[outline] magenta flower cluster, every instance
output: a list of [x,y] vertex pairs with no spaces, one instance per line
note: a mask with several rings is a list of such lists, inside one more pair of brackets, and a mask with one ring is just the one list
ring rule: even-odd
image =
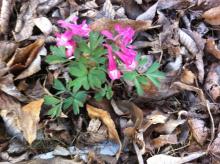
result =
[[[113,80],[120,79],[121,75],[121,72],[117,66],[117,60],[121,61],[126,67],[127,71],[131,71],[135,69],[137,65],[136,59],[137,53],[134,49],[134,46],[133,46],[129,44],[133,41],[132,39],[135,33],[135,31],[130,27],[121,27],[118,23],[115,27],[116,34],[115,32],[114,34],[108,30],[104,30],[100,33],[103,35],[107,38],[106,44],[102,44],[107,48],[108,54],[107,53],[108,61],[108,74],[112,81]],[[66,49],[66,57],[68,58],[72,56],[73,56],[75,48],[77,47],[76,43],[73,39],[74,36],[88,37],[91,30],[89,26],[89,24],[88,26],[84,20],[81,24],[77,24],[77,17],[74,17],[71,22],[67,22],[63,20],[59,20],[58,23],[61,27],[65,29],[65,32],[56,34],[57,46],[64,46]],[[111,43],[115,44],[119,49],[120,50],[114,50],[111,45]]]

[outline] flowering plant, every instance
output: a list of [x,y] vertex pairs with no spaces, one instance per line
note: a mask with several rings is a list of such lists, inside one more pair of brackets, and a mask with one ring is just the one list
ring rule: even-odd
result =
[[112,87],[115,81],[129,81],[133,83],[138,94],[142,96],[143,92],[142,85],[147,84],[148,80],[151,80],[154,84],[158,86],[159,82],[158,78],[164,77],[164,74],[158,70],[160,65],[155,62],[149,69],[144,72],[138,72],[136,68],[146,62],[146,60],[142,60],[139,56],[134,46],[131,45],[135,31],[130,27],[123,27],[119,24],[115,25],[115,32],[104,30],[99,33],[91,30],[84,20],[81,24],[77,24],[77,18],[73,18],[72,22],[68,22],[61,20],[57,22],[64,30],[64,32],[56,34],[57,46],[51,46],[52,55],[49,55],[46,60],[48,64],[63,64],[67,68],[70,78],[71,79],[65,82],[60,79],[55,79],[53,87],[58,91],[54,96],[45,96],[45,104],[53,106],[48,113],[53,117],[59,116],[62,110],[64,111],[72,107],[75,114],[79,114],[79,109],[83,106],[88,96],[94,96],[95,99],[99,100],[105,97],[110,100],[114,94]]

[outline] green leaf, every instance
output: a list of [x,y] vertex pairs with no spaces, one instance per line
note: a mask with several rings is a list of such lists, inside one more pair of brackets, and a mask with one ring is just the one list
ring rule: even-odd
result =
[[132,81],[136,78],[137,74],[134,70],[133,72],[124,72],[123,77],[124,79]]
[[140,96],[144,94],[144,92],[140,84],[136,78],[135,81],[134,81],[137,92],[138,95]]
[[87,95],[85,91],[79,91],[81,92],[77,92],[75,96],[75,100],[76,99],[82,102],[83,103],[86,101]]
[[65,47],[61,46],[57,47],[55,46],[50,46],[50,51],[53,53],[51,54],[58,56],[66,58],[64,57],[66,57],[65,52]]
[[52,106],[57,104],[60,103],[60,100],[52,96],[47,95],[45,96],[44,97],[44,104],[48,105],[52,105]]
[[69,97],[65,99],[63,103],[63,109],[65,110],[69,108],[72,104],[73,100],[73,97]]
[[147,71],[146,74],[152,73],[156,71],[157,71],[160,66],[161,65],[157,62],[154,62]]
[[73,100],[73,105],[72,103],[73,109],[73,111],[75,115],[79,114],[79,108],[78,101],[77,100]]
[[148,81],[146,76],[138,76],[137,79],[140,84],[147,84]]
[[63,63],[67,61],[67,59],[63,57],[55,55],[51,55],[47,56],[45,61],[49,64],[54,64]]
[[81,63],[77,64],[79,65],[71,66],[69,69],[69,73],[73,76],[78,77],[82,77],[86,75],[87,75],[88,72],[86,67]]
[[152,82],[156,87],[160,87],[160,82],[157,78],[149,76],[147,76]]
[[80,51],[86,54],[90,54],[90,49],[87,44],[85,40],[81,39],[80,38],[80,42],[78,43]]
[[92,51],[91,55],[92,55],[96,58],[97,58],[107,53],[107,50],[102,47],[97,47],[96,49]]
[[150,75],[148,72],[147,76],[150,76],[156,78],[160,78],[161,79],[165,78],[165,73],[164,73],[160,71],[155,71],[154,73],[150,73]]
[[105,96],[106,92],[106,89],[104,88],[102,88],[99,92],[95,93],[95,94],[94,98],[98,101],[103,100],[101,99]]
[[90,42],[90,46],[91,50],[93,50],[97,48],[97,46],[103,42],[103,36],[102,36],[97,32],[90,32],[89,38]]
[[55,106],[48,111],[48,116],[49,114],[52,118],[60,116],[60,115],[62,111],[61,106],[62,108],[62,104],[59,104]]
[[113,94],[112,88],[111,87],[107,87],[106,92],[106,98],[109,100],[112,98]]
[[62,82],[60,80],[56,79],[55,78],[53,88],[55,88],[57,90],[61,91],[65,91],[66,89]]

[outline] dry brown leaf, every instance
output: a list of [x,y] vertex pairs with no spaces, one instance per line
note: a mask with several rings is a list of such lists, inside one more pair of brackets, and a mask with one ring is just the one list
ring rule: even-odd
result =
[[133,20],[129,19],[113,20],[105,18],[102,18],[97,20],[91,24],[91,29],[97,31],[107,30],[114,31],[115,25],[118,24],[122,25],[123,27],[127,26],[131,26],[134,30],[138,32],[139,31],[143,31],[149,29],[151,26],[151,21],[149,21]]
[[35,60],[37,56],[39,51],[43,45],[44,43],[44,39],[38,39],[33,43],[23,48],[21,48],[17,49],[15,54],[7,64],[10,68],[10,71],[15,74],[17,75],[18,74],[29,66]]
[[143,13],[136,18],[136,20],[153,20],[153,19],[155,16],[157,10],[158,2],[157,2],[149,8]]
[[8,94],[22,102],[28,101],[27,100],[26,95],[25,97],[22,93],[21,94],[15,86],[13,80],[13,75],[11,74],[9,74],[5,76],[0,78],[0,90]]
[[6,33],[8,31],[9,27],[9,21],[11,13],[13,8],[14,2],[13,0],[2,0],[1,4],[0,23],[0,33]]
[[208,130],[205,126],[205,122],[202,120],[192,118],[191,117],[188,121],[189,126],[191,130],[193,136],[197,142],[201,145],[205,144],[204,143],[207,139],[208,134]]
[[6,74],[9,70],[9,69],[10,68],[6,67],[6,63],[0,61],[0,78]]
[[201,157],[205,155],[207,153],[205,152],[194,152],[187,156],[181,157],[174,157],[169,155],[163,154],[161,154],[155,155],[147,159],[147,164],[158,164],[158,162],[159,160],[159,163],[168,164],[181,164],[186,163]]
[[5,62],[12,56],[15,51],[17,47],[17,44],[13,42],[1,41],[0,42],[0,61],[4,61]]
[[195,79],[196,79],[196,77],[194,73],[190,70],[188,69],[184,69],[181,75],[181,79],[180,77],[181,82],[182,82],[189,85],[193,84]]
[[139,5],[133,0],[121,0],[122,2],[122,6],[125,10],[126,16],[130,19],[136,19],[137,17],[138,16],[143,13],[143,11],[140,5]]
[[25,138],[28,142],[30,144],[36,139],[37,131],[37,126],[40,119],[40,115],[41,107],[44,101],[43,99],[38,99],[40,100],[33,101],[26,105],[22,107],[21,111],[20,120],[21,129]]
[[212,8],[205,12],[204,12],[202,16],[205,20],[205,22],[206,22],[212,25],[220,25],[220,6]]
[[214,101],[219,102],[220,100],[220,85],[219,81],[220,77],[220,67],[219,63],[213,63],[210,68],[205,82],[205,88]]
[[121,151],[121,149],[122,145],[117,131],[115,125],[114,121],[112,120],[110,114],[102,109],[96,108],[92,106],[87,104],[86,108],[89,116],[92,120],[92,118],[97,118],[101,120],[106,126],[108,130],[108,134],[110,139],[115,140],[120,146],[119,150],[116,156],[117,160],[119,158]]
[[41,33],[42,31],[45,35],[49,35],[52,31],[52,24],[48,18],[44,17],[41,17],[33,19],[34,24],[41,30]]
[[214,40],[215,39],[209,38],[206,40],[206,49],[208,53],[209,53],[218,59],[220,59],[220,51],[217,46]]
[[169,120],[164,124],[160,125],[157,127],[155,129],[156,132],[170,134],[180,125],[181,125],[185,123],[185,120],[180,120],[182,119],[175,120],[171,119]]
[[175,134],[170,134],[168,135],[161,135],[158,137],[152,140],[151,143],[152,144],[155,149],[156,147],[156,149],[168,144],[178,144],[177,135]]
[[220,132],[218,135],[211,145],[209,149],[211,152],[212,153],[215,155],[219,155],[220,153]]

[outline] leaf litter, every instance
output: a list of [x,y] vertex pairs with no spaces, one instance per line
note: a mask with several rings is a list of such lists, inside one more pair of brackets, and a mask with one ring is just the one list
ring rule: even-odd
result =
[[[28,163],[145,163],[153,164],[159,162],[168,164],[177,163],[219,163],[220,147],[220,122],[219,118],[220,100],[220,74],[219,70],[220,48],[220,38],[218,30],[220,23],[220,3],[213,0],[187,1],[163,0],[111,0],[103,1],[93,0],[89,1],[67,0],[39,0],[21,1],[1,0],[0,5],[0,103],[1,122],[4,126],[6,139],[0,138],[1,161],[14,163],[24,161]],[[134,92],[135,81],[127,80],[123,83],[112,83],[114,94],[112,100],[97,101],[92,98],[93,92],[85,97],[86,107],[80,108],[80,115],[74,115],[70,107],[65,111],[60,111],[60,118],[55,119],[48,116],[49,106],[43,103],[43,98],[46,94],[51,96],[56,94],[53,87],[53,81],[58,78],[67,83],[71,78],[64,64],[54,64],[49,66],[45,58],[51,54],[50,46],[55,44],[57,34],[63,30],[59,28],[57,21],[63,19],[69,20],[74,16],[79,16],[79,21],[86,20],[92,30],[100,32],[107,30],[114,32],[115,25],[120,24],[123,28],[129,26],[133,28],[136,33],[132,43],[139,54],[141,60],[145,61],[137,70],[138,74],[143,74],[151,68],[155,60],[161,64],[157,67],[166,74],[163,79],[159,79],[140,84],[143,89],[141,97]],[[58,82],[55,89],[61,89],[60,93],[65,101],[66,95],[61,91],[69,86],[63,86]],[[59,99],[53,99],[54,103]],[[161,85],[156,87],[157,82]]]

